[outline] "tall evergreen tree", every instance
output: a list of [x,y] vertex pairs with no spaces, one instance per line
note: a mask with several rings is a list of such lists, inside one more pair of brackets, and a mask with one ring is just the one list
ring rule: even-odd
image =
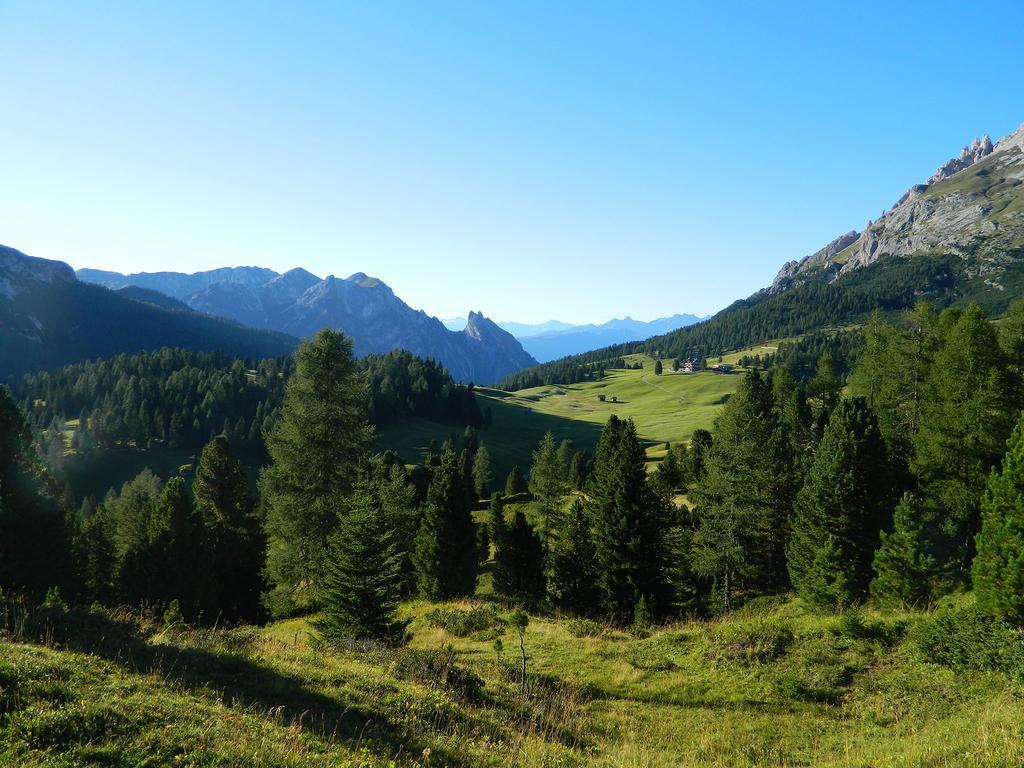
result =
[[522,510],[517,508],[512,524],[508,526],[495,553],[496,564],[503,577],[494,582],[496,589],[509,595],[537,596],[541,595],[545,592],[544,555],[541,538],[527,520]]
[[269,609],[280,615],[312,604],[315,591],[310,589],[320,577],[325,545],[336,525],[360,461],[366,456],[372,434],[367,422],[368,398],[364,379],[353,358],[351,341],[342,334],[324,328],[311,340],[302,343],[295,355],[295,371],[288,382],[281,413],[272,431],[267,436],[267,446],[272,462],[262,473],[260,485],[265,511],[264,529],[267,541],[266,571],[271,588],[265,599]]
[[445,599],[473,594],[475,588],[477,563],[475,545],[476,531],[466,496],[462,463],[449,446],[443,453],[430,481],[413,557],[417,575],[417,586],[422,595],[431,599]]
[[788,571],[793,584],[802,598],[819,607],[842,607],[866,597],[871,575],[872,558],[879,544],[879,534],[888,523],[886,517],[892,507],[892,485],[885,445],[874,417],[863,398],[841,400],[833,411],[809,471],[807,480],[797,497],[790,541],[786,549]]
[[1017,625],[1024,625],[1024,418],[1020,418],[1010,440],[1000,471],[991,472],[982,502],[982,526],[977,538],[977,554],[973,562],[972,572],[974,589],[979,608],[990,615],[1006,619]]
[[485,498],[489,496],[491,486],[493,482],[493,473],[492,473],[490,456],[485,444],[481,443],[474,456],[473,463],[473,475],[475,490],[477,498]]
[[379,498],[367,476],[363,475],[357,481],[353,493],[346,500],[341,511],[338,526],[332,534],[324,571],[318,587],[321,615],[314,626],[327,642],[336,642],[347,639],[374,639],[394,641],[402,639],[407,622],[397,620],[397,611],[403,587],[401,568],[402,557],[396,545],[395,532],[389,524]]
[[975,537],[980,527],[980,503],[988,474],[1002,455],[1013,425],[1014,404],[1010,403],[1006,360],[998,344],[996,331],[980,309],[973,305],[964,311],[946,310],[939,318],[944,337],[929,372],[921,422],[914,444],[915,455],[912,467],[928,498],[945,513],[940,525],[945,535],[934,555],[946,576],[948,589],[969,579]]
[[239,460],[234,456],[226,436],[218,435],[205,446],[200,456],[192,488],[196,512],[202,524],[204,549],[208,562],[210,579],[206,579],[202,599],[204,614],[222,617],[229,620],[252,619],[258,614],[262,584],[260,574],[262,563],[261,551],[263,547],[258,524],[248,492],[246,479]]
[[560,527],[551,552],[548,580],[548,594],[554,604],[566,610],[580,614],[592,613],[599,605],[599,595],[597,587],[596,554],[590,531],[589,518],[583,501],[577,497]]
[[657,611],[666,607],[668,592],[666,569],[668,519],[667,511],[646,481],[644,450],[631,420],[622,421],[613,415],[607,423],[600,438],[590,485],[590,512],[597,570],[597,581],[604,611],[619,622],[631,620],[637,605],[643,597]]
[[396,455],[392,454],[392,458],[385,457],[372,463],[373,473],[372,483],[377,490],[386,523],[394,533],[396,549],[400,553],[403,594],[411,594],[415,589],[415,570],[411,559],[420,522],[420,515],[415,496],[415,489],[410,480],[404,465]]
[[754,589],[776,589],[784,587],[788,580],[784,551],[789,535],[792,500],[794,496],[792,462],[788,441],[775,416],[771,389],[766,377],[756,370],[745,375],[719,417],[712,445],[705,455],[704,477],[694,494],[698,524],[692,543],[695,567],[700,575],[712,579],[724,604],[728,603],[731,590],[741,584]]
[[495,591],[501,593],[508,593],[510,589],[510,576],[508,572],[506,559],[501,553],[506,544],[507,530],[503,498],[500,493],[496,492],[491,497],[488,522],[490,527],[489,538],[494,550],[494,563],[492,571],[492,583]]
[[549,545],[552,530],[557,525],[561,510],[562,499],[567,490],[564,466],[560,459],[556,442],[553,433],[549,431],[543,437],[534,453],[528,488],[535,499],[540,519],[540,533],[545,552]]
[[[149,526],[149,544],[143,552],[148,573],[144,576],[148,583],[148,601],[162,609],[176,599],[185,618],[194,619],[201,615],[203,607],[200,603],[201,593],[209,582],[220,576],[211,572],[209,560],[205,557],[204,542],[205,532],[195,511],[183,477],[173,477],[167,482],[153,508]],[[208,618],[212,621],[218,617],[215,609]]]

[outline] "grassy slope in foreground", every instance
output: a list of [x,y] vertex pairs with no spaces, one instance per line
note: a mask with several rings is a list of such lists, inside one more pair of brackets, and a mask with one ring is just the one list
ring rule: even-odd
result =
[[[704,373],[692,375],[670,373],[671,361],[663,361],[665,374],[654,376],[652,359],[633,355],[629,361],[644,360],[645,370],[609,370],[602,381],[532,388],[511,393],[492,389],[478,389],[480,407],[492,409],[493,427],[480,433],[493,459],[496,478],[502,479],[515,463],[527,470],[532,452],[548,429],[559,439],[573,439],[578,447],[594,449],[602,427],[612,414],[635,420],[641,438],[653,443],[686,441],[697,428],[710,429],[722,405],[737,386],[738,377]],[[380,447],[396,450],[409,463],[417,461],[432,439],[442,442],[452,431],[451,427],[423,420],[381,430]],[[606,402],[598,401],[601,394],[606,396]],[[609,402],[614,395],[618,403]]]
[[[468,605],[405,604],[414,636],[409,648],[327,651],[312,647],[304,620],[226,631],[164,631],[152,626],[134,630],[102,613],[58,615],[55,644],[0,638],[0,765],[77,765],[294,766],[633,766],[651,768],[686,766],[1011,766],[1024,762],[1023,707],[1017,683],[1004,674],[953,670],[917,660],[912,634],[928,614],[862,615],[862,621],[806,613],[798,602],[779,599],[752,604],[731,617],[705,623],[683,623],[639,636],[584,621],[534,617],[525,636],[533,694],[524,700],[516,689],[517,640],[500,622],[499,608],[478,609],[475,632],[466,633],[450,620],[430,619],[433,609],[466,610]],[[61,646],[62,626],[73,624],[73,642]]]

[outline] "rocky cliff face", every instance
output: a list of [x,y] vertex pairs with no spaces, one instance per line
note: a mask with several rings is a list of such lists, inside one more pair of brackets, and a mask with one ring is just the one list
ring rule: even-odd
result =
[[352,338],[357,356],[406,348],[415,355],[440,361],[457,381],[491,383],[519,369],[537,364],[515,338],[478,313],[471,313],[465,331],[451,331],[435,318],[407,306],[383,281],[359,272],[343,280],[330,275],[324,280],[300,268],[282,274],[250,267],[185,275],[177,273],[156,273],[128,275],[90,270],[79,271],[79,277],[111,287],[138,285],[179,296],[194,310],[230,318],[251,327],[280,331],[304,338],[325,327],[342,330]]
[[1024,127],[1024,123],[1018,130],[993,145],[987,136],[976,140],[937,170],[925,184],[914,185],[877,221],[869,222],[862,233],[849,232],[813,255],[784,265],[769,290],[775,292],[785,290],[809,276],[823,274],[832,279],[887,257],[906,257],[937,252],[952,253],[973,261],[972,268],[998,288],[1000,275],[1007,265],[1024,246]]
[[40,283],[50,283],[75,280],[75,273],[66,263],[28,256],[13,248],[0,245],[0,297],[10,299]]

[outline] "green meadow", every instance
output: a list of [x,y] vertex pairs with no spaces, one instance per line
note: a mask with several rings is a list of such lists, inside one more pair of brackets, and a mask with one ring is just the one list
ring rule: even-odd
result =
[[505,606],[485,598],[454,603],[405,603],[413,639],[404,649],[361,644],[331,650],[316,645],[307,619],[225,630],[172,628],[134,614],[40,608],[27,618],[5,611],[8,630],[0,641],[0,764],[16,766],[208,766],[385,768],[389,766],[598,766],[610,768],[674,768],[678,766],[829,766],[887,768],[901,766],[1016,766],[1024,762],[1024,710],[1019,674],[953,668],[923,658],[921,634],[935,618],[926,612],[881,615],[868,611],[822,616],[809,611],[797,600],[783,597],[757,600],[730,616],[710,621],[687,621],[651,630],[627,631],[586,620],[534,614],[525,632],[526,688],[519,688],[520,644]]
[[[662,443],[686,441],[697,428],[710,429],[720,409],[737,385],[738,376],[704,372],[696,374],[671,373],[671,360],[663,361],[664,374],[655,376],[653,359],[630,355],[629,362],[643,361],[644,370],[609,369],[602,381],[539,387],[512,392],[486,388],[477,388],[480,407],[492,411],[492,427],[480,434],[492,457],[496,477],[503,477],[516,463],[525,470],[529,466],[531,453],[546,431],[552,431],[558,440],[571,439],[581,448],[594,448],[603,425],[611,415],[634,419],[641,438],[650,443],[653,456]],[[379,447],[395,450],[409,463],[418,461],[433,439],[442,442],[452,433],[451,427],[433,422],[419,420],[380,431]]]

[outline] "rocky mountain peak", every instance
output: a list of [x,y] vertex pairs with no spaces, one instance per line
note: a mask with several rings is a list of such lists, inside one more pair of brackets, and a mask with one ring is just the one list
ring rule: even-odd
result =
[[993,152],[994,145],[986,133],[982,138],[977,138],[969,145],[963,148],[958,156],[951,159],[938,168],[934,174],[927,180],[927,185],[931,185],[971,166]]
[[63,262],[50,260],[29,256],[13,248],[0,245],[0,296],[11,298],[27,289],[31,283],[53,283],[59,281],[75,281],[75,274],[71,267]]

